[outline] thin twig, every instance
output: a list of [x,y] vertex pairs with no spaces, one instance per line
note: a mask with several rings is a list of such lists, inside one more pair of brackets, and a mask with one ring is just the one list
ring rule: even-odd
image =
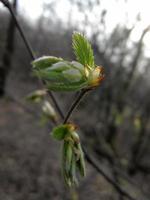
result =
[[[7,0],[0,0],[6,7],[10,12],[12,17],[21,36],[28,51],[32,60],[34,60],[36,58],[35,54],[34,54],[30,44],[28,40],[25,35],[24,31],[21,26],[19,22],[18,21],[13,8],[9,1]],[[56,99],[51,91],[48,91],[48,93],[52,100],[61,118],[64,119],[64,116],[62,111]],[[45,81],[42,81],[43,84],[45,84]]]
[[0,0],[8,9],[9,10],[14,21],[16,25],[17,29],[18,29],[21,36],[28,51],[32,59],[34,60],[36,57],[34,54],[30,44],[26,37],[22,28],[20,25],[20,24],[17,19],[13,8],[9,1],[7,0]]
[[[116,171],[114,166],[111,167],[112,174],[114,178],[114,179],[119,186],[121,183],[120,178],[119,180],[119,176],[117,172],[118,171]],[[124,195],[123,195],[119,193],[118,196],[118,200],[124,200]]]
[[129,193],[122,189],[123,188],[119,186],[117,182],[116,182],[103,171],[103,169],[101,169],[99,165],[94,161],[94,158],[93,160],[86,151],[84,147],[83,151],[84,150],[85,157],[88,162],[89,163],[93,166],[91,167],[94,167],[97,171],[98,172],[114,187],[118,193],[126,197],[131,200],[137,200],[129,194]]
[[84,96],[88,90],[82,90],[73,103],[70,108],[69,111],[68,111],[66,116],[65,117],[63,124],[67,123],[67,122],[69,118],[72,114],[75,109],[79,104],[81,100]]

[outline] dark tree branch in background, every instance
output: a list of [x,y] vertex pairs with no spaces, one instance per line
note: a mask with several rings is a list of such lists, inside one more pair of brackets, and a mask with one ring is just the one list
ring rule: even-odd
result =
[[[120,181],[120,184],[118,183],[121,187],[122,183],[122,179],[124,181],[133,187],[134,190],[135,188],[135,191],[140,191],[140,192],[146,199],[148,196],[148,195],[146,191],[144,191],[143,187],[142,189],[140,184],[132,179],[127,175],[127,171],[124,166],[120,165],[120,161],[115,156],[111,150],[112,149],[107,148],[108,145],[105,140],[101,139],[99,140],[98,136],[95,130],[94,129],[92,130],[88,130],[93,133],[94,133],[95,139],[97,142],[93,147],[92,149],[94,150],[94,156],[96,152],[97,161],[100,165],[103,161],[105,162],[107,161],[108,166],[104,164],[104,168],[108,169],[109,172],[111,170],[115,180],[116,176],[117,176],[118,181]],[[134,163],[133,161],[132,159],[132,163]]]
[[[142,169],[141,165],[145,165],[145,160],[147,160],[146,165],[149,165],[148,158],[147,158],[149,150],[149,141],[147,141],[148,138],[149,126],[145,124],[142,125],[143,127],[140,134],[135,136],[125,136],[126,132],[133,132],[135,127],[132,127],[134,118],[130,118],[133,113],[134,113],[133,109],[141,95],[144,94],[143,99],[147,99],[147,95],[145,95],[145,91],[148,86],[149,88],[149,79],[146,84],[145,76],[149,78],[149,73],[145,75],[143,63],[142,61],[146,61],[147,59],[144,54],[143,39],[148,29],[146,28],[141,35],[141,38],[136,43],[132,42],[132,47],[127,45],[133,40],[129,37],[132,31],[136,24],[136,22],[130,30],[129,30],[125,24],[123,29],[122,25],[117,27],[113,37],[112,38],[112,34],[109,39],[107,39],[108,49],[107,49],[104,41],[106,37],[103,40],[104,33],[101,32],[101,24],[98,24],[98,28],[93,29],[88,25],[91,29],[94,36],[95,32],[98,37],[95,41],[94,48],[95,52],[97,52],[97,57],[100,61],[106,67],[106,71],[110,72],[112,76],[108,75],[107,78],[110,79],[105,82],[104,87],[104,94],[100,98],[99,103],[101,111],[102,112],[97,115],[100,120],[100,124],[97,129],[99,132],[99,139],[103,134],[106,142],[107,134],[108,135],[109,144],[105,142],[110,146],[111,145],[118,155],[118,160],[122,166],[117,165],[123,172],[128,173],[128,165],[130,161],[134,166],[135,164],[134,159],[139,160],[136,163],[136,172],[140,172],[143,170],[143,174],[147,176],[149,172],[147,167]],[[97,141],[97,137],[92,144],[93,148],[97,147],[99,150],[101,145]],[[134,160],[131,155],[131,160],[130,159],[130,153],[132,154],[130,147],[134,142],[134,150],[136,147],[136,154],[133,150],[133,154]],[[136,109],[135,114],[139,113],[139,110],[144,110],[143,109],[145,102],[140,105],[140,109]],[[141,181],[140,186],[142,190],[148,190],[145,192],[149,194],[148,187],[141,187]],[[139,61],[143,71],[142,73],[138,71]],[[142,83],[134,84],[138,76]],[[126,160],[126,164],[122,162],[122,158]],[[136,176],[134,181],[140,182]],[[142,116],[142,121],[145,122],[145,117]],[[99,163],[101,167],[101,160],[99,156]],[[104,163],[107,159],[103,157]],[[137,99],[132,100],[136,95]],[[86,10],[82,13],[86,15]],[[111,66],[111,61],[114,63]],[[89,141],[91,139],[89,134]],[[143,175],[139,173],[138,176]],[[143,113],[149,112],[148,110]],[[111,170],[111,164],[110,166],[110,172]],[[114,156],[116,159],[117,155]],[[101,91],[99,93],[101,96]],[[126,113],[127,111],[131,113]],[[144,46],[147,47],[147,44]],[[142,86],[145,85],[145,88]],[[141,88],[139,89],[139,85]],[[143,135],[147,135],[146,137]]]
[[150,106],[149,101],[150,103],[150,99],[148,96],[144,103],[143,102],[144,108],[144,112],[141,114],[140,119],[141,123],[140,127],[138,131],[138,135],[137,139],[133,145],[131,151],[131,155],[129,169],[130,174],[133,175],[139,170],[144,172],[145,173],[150,173],[150,165],[149,167],[145,166],[142,166],[142,157],[144,157],[145,152],[143,146],[148,139],[149,135],[146,131],[149,123],[150,115]]
[[[124,84],[120,84],[120,91],[119,91],[114,99],[114,100],[116,103],[119,113],[122,114],[127,103],[125,98],[127,94],[130,87],[130,84],[134,77],[134,75],[136,71],[141,54],[142,56],[143,42],[144,38],[146,34],[150,29],[150,26],[149,26],[145,28],[142,33],[139,41],[137,47],[135,55],[130,65],[131,65],[131,70],[129,72],[127,77],[123,83]],[[108,140],[109,143],[112,144],[112,142],[116,136],[117,130],[117,128],[114,122],[115,119],[113,117],[110,122],[108,128],[109,126]],[[136,155],[135,153],[134,155]]]
[[[0,97],[4,95],[5,93],[5,85],[6,79],[11,67],[11,59],[13,54],[14,48],[14,43],[15,29],[15,25],[14,21],[11,16],[10,18],[7,32],[6,45],[6,46],[2,60],[2,63],[0,65]],[[14,12],[16,13],[17,11],[17,0],[14,0],[13,3]]]
[[[121,184],[118,174],[113,166],[112,168],[111,166],[111,169],[114,179],[119,186]],[[118,200],[124,200],[124,195],[120,193],[118,195]]]
[[[12,18],[14,21],[22,38],[27,49],[29,53],[32,60],[33,60],[37,57],[34,54],[30,44],[27,38],[26,37],[24,32],[17,19],[13,8],[8,0],[0,0],[8,9],[10,11]],[[63,119],[64,117],[63,112],[61,110],[56,99],[50,90],[48,93],[52,100],[58,112]],[[44,81],[43,82],[42,80],[43,84],[45,84]]]
[[94,160],[94,158],[93,160],[86,151],[84,148],[85,157],[87,160],[97,171],[98,172],[114,187],[118,193],[126,197],[131,200],[137,200],[134,198],[127,192],[122,189],[119,184],[107,175]]
[[[120,81],[120,86],[118,86],[119,90],[116,94],[117,95],[113,96],[113,89],[117,83],[114,80],[114,86],[113,84],[109,86],[109,88],[108,92],[111,93],[112,93],[112,99],[108,99],[108,100],[110,103],[108,105],[108,116],[113,116],[108,118],[109,119],[107,127],[108,127],[107,142],[111,144],[113,149],[113,142],[116,136],[117,132],[117,128],[115,124],[115,119],[112,114],[112,108],[114,105],[114,104],[110,102],[114,101],[115,103],[119,113],[122,114],[126,105],[127,105],[127,101],[126,96],[128,92],[130,85],[130,84],[134,77],[134,75],[136,71],[141,54],[142,56],[143,44],[143,40],[146,34],[150,29],[150,26],[149,26],[145,28],[142,33],[138,43],[137,46],[136,51],[131,63],[130,64],[131,68],[129,72],[125,81],[121,81],[122,77],[123,65],[119,66],[118,70],[116,72],[117,81]],[[103,62],[106,63],[106,67],[107,66],[113,66],[113,63],[110,65],[110,63],[104,62],[105,60],[103,59]],[[101,56],[101,52],[97,46],[97,50],[100,56]],[[130,34],[132,30],[133,29],[131,29],[128,34]],[[107,90],[106,92],[105,96],[107,94]],[[111,96],[111,94],[108,95]],[[122,56],[124,56],[123,54]]]
[[137,46],[137,50],[134,58],[133,59],[132,63],[131,64],[131,69],[128,75],[128,78],[125,82],[123,90],[124,91],[126,92],[128,90],[130,81],[133,79],[134,73],[137,68],[137,67],[140,57],[142,53],[143,46],[143,42],[144,38],[148,31],[149,33],[150,29],[150,26],[149,26],[145,28],[142,33],[139,41]]
[[8,9],[11,14],[12,17],[14,22],[15,22],[17,29],[18,29],[21,36],[24,42],[24,44],[25,44],[28,51],[30,55],[30,56],[32,59],[33,60],[36,58],[34,54],[30,44],[25,35],[24,32],[17,19],[13,8],[9,1],[7,0],[0,0]]

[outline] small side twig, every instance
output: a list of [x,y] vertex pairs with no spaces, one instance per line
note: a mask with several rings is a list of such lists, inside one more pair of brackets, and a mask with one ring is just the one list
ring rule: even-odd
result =
[[17,19],[13,8],[9,1],[7,0],[0,0],[8,9],[13,19],[20,34],[29,53],[32,59],[34,60],[36,57],[34,54],[30,44],[26,37],[22,28],[20,25],[20,24]]
[[77,97],[71,106],[68,112],[67,111],[67,115],[65,117],[63,124],[67,123],[68,120],[77,106],[78,106],[81,100],[84,96],[89,90],[82,90]]
[[[8,75],[11,68],[11,64],[12,58],[14,51],[14,45],[15,35],[16,27],[14,21],[10,15],[10,17],[9,22],[6,35],[7,35],[6,37],[5,48],[4,53],[2,57],[2,62],[0,64],[0,97],[3,97],[5,94],[5,90],[6,80]],[[17,0],[13,0],[12,5],[17,16]]]

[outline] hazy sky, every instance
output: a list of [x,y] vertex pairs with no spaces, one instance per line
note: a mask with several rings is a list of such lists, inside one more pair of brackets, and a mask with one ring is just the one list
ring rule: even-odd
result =
[[[148,0],[127,0],[129,1],[121,0],[101,0],[101,7],[105,7],[108,11],[108,14],[112,22],[113,20],[114,22],[123,20],[123,15],[124,17],[125,12],[127,12],[131,21],[133,21],[135,17],[135,16],[139,11],[141,14],[141,16],[143,20],[143,23],[147,23],[146,24],[150,22],[150,14],[149,9]],[[27,13],[28,13],[30,17],[35,18],[41,14],[42,10],[42,4],[43,2],[47,2],[51,3],[53,1],[51,0],[19,0],[19,4],[20,8],[25,10],[27,15]],[[55,0],[56,4],[56,9],[58,13],[61,17],[65,17],[67,13],[70,9],[70,5],[69,1],[65,0]],[[86,0],[81,0],[81,2],[84,1]]]
[[[101,1],[100,7],[95,7],[93,13],[87,12],[88,15],[91,21],[96,25],[98,17],[99,11],[102,8],[106,8],[107,12],[106,19],[107,31],[110,32],[114,28],[116,24],[120,23],[126,23],[127,26],[130,27],[135,23],[136,17],[138,13],[140,13],[141,19],[141,20],[136,27],[134,33],[133,31],[132,38],[133,40],[137,40],[140,36],[141,32],[144,28],[150,24],[150,13],[149,9],[148,0],[101,0],[100,3]],[[49,2],[47,3],[55,2],[56,9],[56,13],[60,19],[67,23],[68,19],[69,13],[72,5],[70,4],[68,0],[19,0],[19,10],[21,14],[23,13],[25,17],[30,18],[33,20],[37,19],[41,14],[43,9],[42,4],[44,2]],[[80,24],[84,19],[84,15],[74,6],[72,10],[72,20],[78,24]],[[150,33],[148,33],[145,38],[145,42],[146,44],[150,44]],[[127,21],[125,22],[125,18],[126,20],[128,15],[128,23]],[[148,50],[150,51],[149,45],[147,45]],[[85,2],[85,0],[81,0],[81,2]],[[3,6],[1,5],[0,5],[1,8]]]
[[[129,21],[129,25],[130,25],[135,22],[135,17],[140,11],[141,17],[141,25],[140,23],[141,28],[147,26],[150,22],[150,13],[149,9],[148,0],[103,0],[99,1],[101,2],[100,8],[99,7],[94,11],[99,13],[99,9],[102,8],[106,8],[108,12],[107,15],[106,20],[107,18],[107,23],[110,27],[110,28],[119,22],[123,22],[125,21],[125,17],[128,13]],[[66,19],[67,21],[69,10],[70,12],[71,5],[68,0],[19,0],[19,9],[21,13],[24,13],[24,15],[33,19],[35,19],[41,15],[42,11],[42,6],[43,2],[49,2],[47,3],[55,2],[56,6],[56,12],[59,17],[65,21]],[[73,12],[74,18],[78,20],[82,19],[81,14],[74,6]],[[82,3],[82,1],[87,1],[85,0],[81,0]],[[2,3],[1,6],[2,8]],[[91,17],[92,19],[92,14]]]

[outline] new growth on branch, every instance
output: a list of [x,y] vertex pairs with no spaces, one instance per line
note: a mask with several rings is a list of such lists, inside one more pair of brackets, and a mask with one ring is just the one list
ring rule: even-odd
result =
[[95,87],[99,86],[102,81],[104,78],[103,67],[101,66],[97,66],[94,61],[94,57],[93,52],[91,45],[83,35],[79,33],[74,33],[72,38],[73,42],[73,49],[76,56],[77,61],[73,61],[71,62],[61,58],[50,56],[44,56],[37,59],[32,62],[34,74],[35,74],[40,78],[46,82],[46,86],[49,90],[56,91],[78,91],[82,89],[92,89]]
[[72,38],[72,44],[75,55],[77,61],[68,61],[62,58],[51,56],[44,56],[37,59],[32,62],[33,69],[33,73],[37,76],[44,81],[47,90],[52,91],[81,91],[81,93],[75,101],[68,112],[64,120],[64,123],[52,129],[52,135],[57,140],[63,141],[62,156],[62,172],[65,182],[68,186],[72,186],[77,185],[77,175],[78,171],[81,176],[85,176],[85,164],[83,151],[80,143],[80,139],[78,134],[76,130],[76,125],[67,122],[71,114],[85,93],[90,90],[100,85],[104,77],[103,67],[95,64],[93,52],[91,45],[85,37],[85,36],[79,33],[75,32]]

